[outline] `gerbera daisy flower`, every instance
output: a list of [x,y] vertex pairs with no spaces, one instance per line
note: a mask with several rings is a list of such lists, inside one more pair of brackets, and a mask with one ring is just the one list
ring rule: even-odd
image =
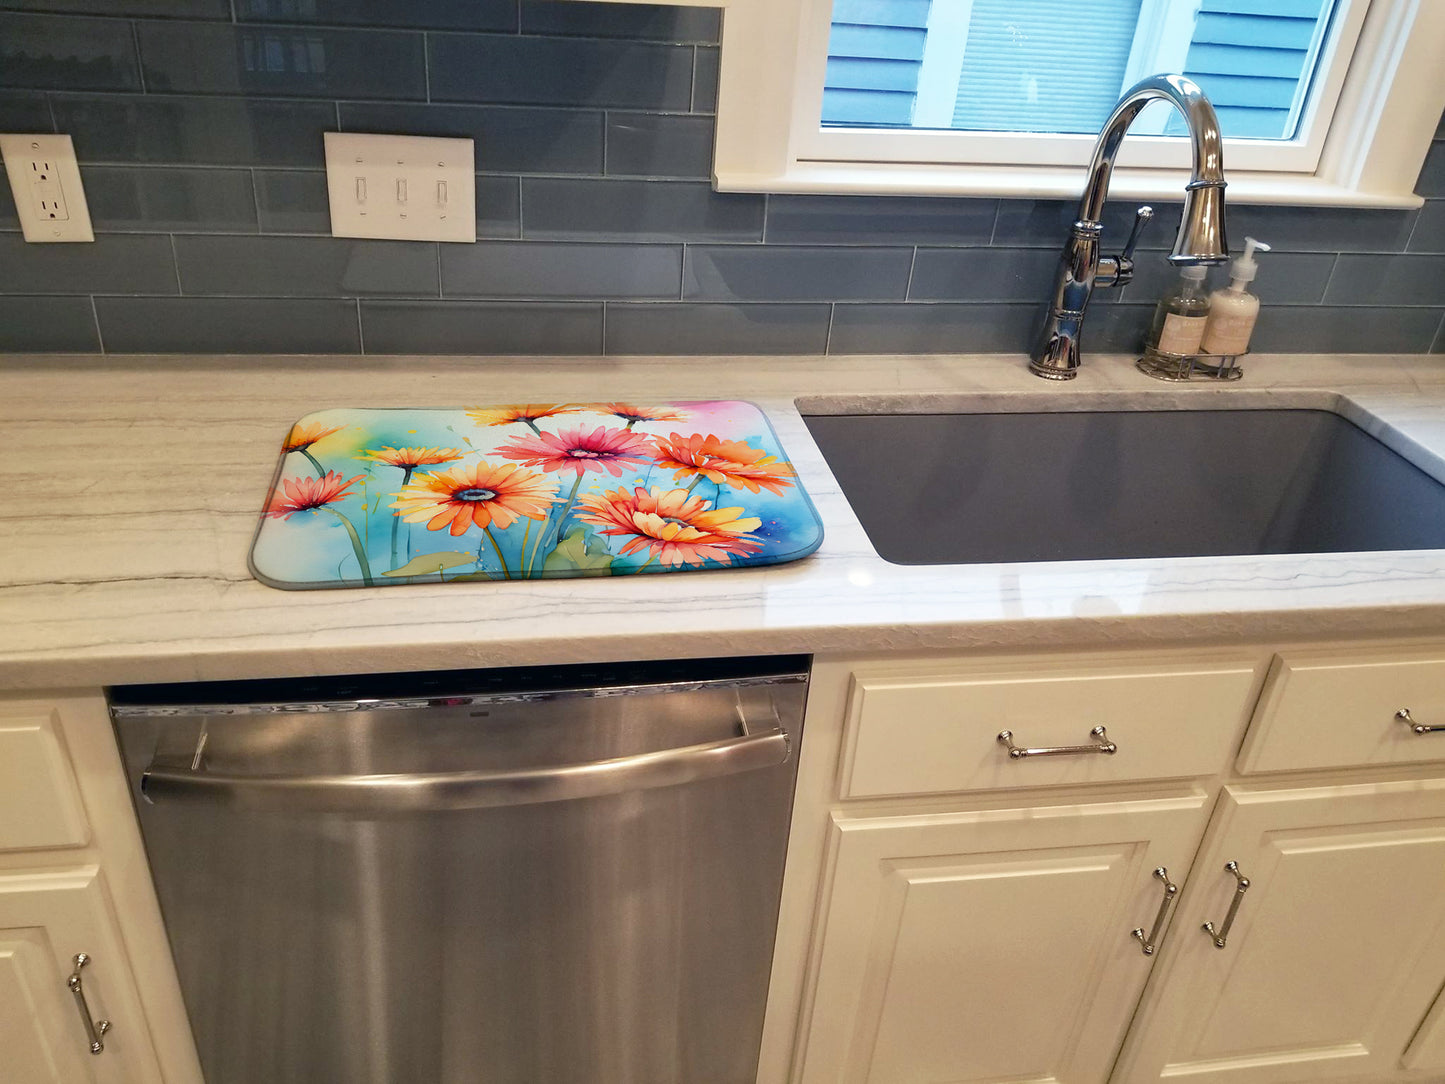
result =
[[320,440],[341,430],[344,426],[326,426],[318,421],[304,425],[299,423],[290,430],[283,446],[283,453],[305,451]]
[[485,530],[493,524],[503,531],[521,516],[542,521],[556,500],[556,486],[537,473],[520,469],[515,463],[496,464],[480,461],[470,466],[458,466],[444,472],[419,474],[414,483],[402,487],[391,507],[408,523],[427,521],[427,529],[434,531],[447,528],[452,536],[462,535],[473,525]]
[[659,486],[648,490],[638,487],[630,494],[624,489],[579,497],[579,520],[602,528],[601,534],[629,539],[620,552],[625,556],[645,548],[665,566],[700,565],[709,559],[728,565],[734,556],[746,556],[763,546],[761,540],[750,533],[762,523],[757,517],[741,517],[742,507],[711,509],[709,502],[680,488],[664,492]]
[[674,432],[669,438],[654,438],[651,446],[659,466],[674,471],[674,481],[680,481],[687,476],[704,477],[713,482],[747,489],[754,494],[764,489],[781,496],[784,488],[793,484],[794,471],[791,465],[743,442],[722,440],[714,435],[695,434],[685,438]]
[[599,426],[589,434],[582,427],[553,434],[542,433],[532,438],[518,438],[496,449],[498,454],[550,472],[575,471],[579,479],[587,471],[601,473],[604,469],[614,477],[622,477],[624,467],[636,466],[649,463],[647,437],[624,429]]
[[514,404],[467,410],[467,416],[480,425],[493,426],[507,425],[519,421],[524,422],[536,433],[540,433],[535,423],[539,419],[560,415],[579,413],[583,409],[580,404]]
[[387,464],[409,471],[421,466],[442,464],[462,458],[465,454],[462,450],[454,448],[396,447],[387,446],[379,450],[366,450],[360,458]]
[[289,520],[290,516],[299,512],[313,511],[352,495],[348,489],[365,477],[361,475],[344,481],[342,475],[328,471],[322,478],[283,479],[281,486],[272,495],[264,511],[265,515]]
[[609,414],[619,418],[626,422],[625,429],[630,429],[639,421],[666,422],[680,422],[686,420],[687,414],[683,411],[674,408],[641,406],[624,402],[601,403],[587,404],[588,409],[604,414]]

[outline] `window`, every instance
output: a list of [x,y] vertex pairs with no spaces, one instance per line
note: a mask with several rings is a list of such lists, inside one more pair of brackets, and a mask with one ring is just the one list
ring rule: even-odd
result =
[[[1445,104],[1445,0],[1088,0],[755,0],[712,0],[724,8],[715,180],[721,191],[849,192],[1077,197],[1099,122],[1126,85],[1154,71],[1193,71],[1221,111],[1231,201],[1400,207],[1419,205],[1411,190]],[[1178,198],[1189,154],[1166,104],[1146,109],[1123,146],[1112,191],[1127,198]],[[871,19],[896,19],[893,49],[871,74],[855,63]],[[879,91],[891,101],[864,105],[858,91]]]

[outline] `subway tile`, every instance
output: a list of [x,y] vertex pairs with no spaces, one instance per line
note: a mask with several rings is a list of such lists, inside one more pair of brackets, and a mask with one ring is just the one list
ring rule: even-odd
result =
[[583,36],[714,44],[718,42],[721,28],[721,11],[713,8],[634,4],[609,4],[602,8],[592,3],[568,2],[564,0],[521,0],[521,25],[523,33]]
[[341,127],[347,131],[472,138],[475,142],[476,169],[492,172],[536,172],[601,174],[603,165],[603,113],[599,110],[569,110],[548,108],[447,105],[403,105],[368,103],[341,103]]
[[0,8],[39,11],[60,14],[87,14],[111,16],[149,16],[178,18],[231,20],[230,0],[0,0]]
[[644,240],[748,241],[761,239],[764,198],[758,195],[714,192],[709,184],[679,181],[593,180],[522,178],[523,236],[530,238],[562,238]]
[[126,294],[176,294],[177,287],[169,237],[163,236],[134,236],[97,234],[93,243],[63,244],[26,244],[19,233],[0,235],[0,293],[73,294],[105,293]]
[[616,355],[801,354],[823,354],[827,342],[830,306],[826,304],[750,304],[636,303],[614,302],[607,305],[606,353]]
[[[1289,304],[1318,303],[1323,297],[1336,258],[1333,253],[1306,253],[1273,252],[1259,256],[1260,273],[1249,289],[1265,303]],[[1154,302],[1180,283],[1179,269],[1170,264],[1158,253],[1141,254],[1136,260],[1134,280],[1123,290],[1123,299],[1133,302]],[[1229,267],[1224,265],[1210,269],[1205,289],[1211,291],[1229,284]],[[1243,251],[1240,245],[1235,252]]]
[[352,300],[286,299],[142,298],[96,297],[95,304],[107,353],[284,353],[291,354],[358,353],[360,349],[356,305]]
[[330,235],[329,202],[326,173],[317,171],[255,170],[253,175],[259,226],[262,233],[317,234]]
[[975,301],[1045,301],[1050,294],[1059,259],[1057,254],[1047,249],[972,248],[949,249],[919,248],[908,295],[911,299]]
[[[1139,353],[1155,312],[1155,304],[1121,304],[1102,306],[1093,305],[1085,318],[1081,341],[1084,353]],[[1033,347],[1032,337],[1024,349]]]
[[20,224],[11,189],[5,178],[0,178],[0,230],[20,230]]
[[158,96],[149,94],[142,97],[53,96],[53,105],[60,131],[72,134],[81,164],[94,162],[225,165],[324,166],[322,132],[335,129],[335,109],[331,103]]
[[1442,320],[1430,350],[1431,354],[1440,354],[1445,353],[1445,314],[1442,314]]
[[1264,306],[1261,311],[1250,348],[1256,352],[1392,353],[1422,353],[1429,350],[1445,308],[1371,308],[1315,306]]
[[435,298],[439,292],[436,243],[319,237],[235,237],[177,236],[174,243],[183,294],[276,297],[350,297],[376,295]]
[[473,245],[443,245],[441,251],[443,295],[451,297],[607,299],[614,298],[677,298],[680,290],[682,255],[681,245],[576,244],[544,242],[486,242]]
[[692,47],[598,40],[439,33],[428,35],[429,76],[432,100],[656,109],[685,112],[691,107]]
[[1445,199],[1431,199],[1426,201],[1418,213],[1418,217],[1408,245],[1409,252],[1445,253]]
[[[1025,199],[1003,199],[998,202],[998,217],[991,243],[1000,246],[1037,246],[1061,249],[1078,214],[1079,200]],[[1141,235],[1139,245],[1140,250],[1167,250],[1173,247],[1182,210],[1182,204],[1151,203],[1155,215]],[[1133,227],[1138,207],[1129,201],[1118,199],[1106,204],[1104,213],[1103,252],[1108,253],[1120,251]],[[1230,236],[1235,235],[1234,210],[1231,206],[1228,227]]]
[[[0,353],[51,352],[97,352],[100,348],[90,298],[84,297],[0,296]],[[57,245],[52,247],[77,247],[72,245]]]
[[1341,254],[1324,298],[1325,304],[1386,306],[1393,305],[1445,305],[1445,255],[1373,255]]
[[1428,197],[1445,197],[1445,140],[1436,139],[1428,150],[1415,191],[1417,194]]
[[869,196],[774,196],[768,200],[766,237],[769,242],[956,244],[987,245],[992,233],[998,201],[989,199]]
[[518,179],[514,177],[477,176],[475,180],[476,198],[476,229],[478,238],[513,239],[521,236],[520,214],[520,187]]
[[1271,245],[1275,251],[1399,252],[1404,250],[1416,217],[1416,211],[1319,207],[1294,207],[1247,205],[1231,205],[1228,214],[1228,230],[1234,252],[1242,251],[1246,236],[1252,236]]
[[208,23],[140,22],[137,26],[147,90],[163,92],[408,99],[422,99],[427,96],[422,34],[397,31],[221,25]]
[[142,88],[130,23],[120,20],[54,15],[0,13],[0,87],[125,90],[138,91]]
[[697,300],[770,301],[901,300],[906,296],[912,248],[804,247],[743,245],[737,246],[692,246],[687,249],[684,268],[684,297]]
[[0,92],[0,131],[8,133],[54,132],[51,116],[45,95],[40,92]]
[[298,23],[422,29],[447,29],[493,31],[516,31],[518,25],[516,0],[428,0],[418,3],[399,3],[394,0],[236,0],[236,17],[242,22]]
[[1029,349],[1044,312],[1044,304],[926,304],[894,304],[841,304],[835,307],[829,350],[830,354],[1019,352]]
[[225,169],[89,166],[84,173],[85,190],[95,228],[103,230],[130,231],[202,230],[224,232],[256,232],[257,218],[250,172],[242,169]]
[[461,301],[363,301],[361,306],[366,352],[372,354],[464,354],[583,355],[600,353],[602,342],[602,304],[516,303]]
[[693,113],[716,113],[720,70],[720,50],[716,48],[699,46],[695,50],[692,108]]
[[606,154],[606,173],[661,177],[710,177],[712,171],[714,123],[710,117],[700,117],[611,112],[607,117]]

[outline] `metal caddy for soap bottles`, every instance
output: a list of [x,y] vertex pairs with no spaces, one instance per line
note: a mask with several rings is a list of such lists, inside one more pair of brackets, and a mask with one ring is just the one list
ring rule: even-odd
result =
[[1165,381],[1187,381],[1197,379],[1211,379],[1228,381],[1239,380],[1243,375],[1243,369],[1239,367],[1238,360],[1243,354],[1177,354],[1162,351],[1146,345],[1142,356],[1137,359],[1136,367],[1146,375]]

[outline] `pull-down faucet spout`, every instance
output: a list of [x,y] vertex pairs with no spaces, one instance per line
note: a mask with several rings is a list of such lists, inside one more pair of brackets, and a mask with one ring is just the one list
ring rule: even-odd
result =
[[1063,249],[1049,312],[1029,367],[1038,376],[1062,380],[1074,378],[1080,365],[1080,335],[1087,306],[1095,287],[1124,286],[1133,276],[1133,251],[1141,227],[1153,212],[1143,207],[1121,256],[1099,256],[1103,212],[1118,150],[1135,117],[1153,100],[1169,100],[1186,119],[1192,146],[1192,172],[1185,190],[1181,222],[1169,262],[1178,265],[1223,263],[1229,259],[1224,220],[1224,177],[1222,163],[1222,139],[1215,110],[1196,83],[1180,75],[1156,75],[1138,83],[1124,94],[1101,130],[1095,146],[1077,216]]

